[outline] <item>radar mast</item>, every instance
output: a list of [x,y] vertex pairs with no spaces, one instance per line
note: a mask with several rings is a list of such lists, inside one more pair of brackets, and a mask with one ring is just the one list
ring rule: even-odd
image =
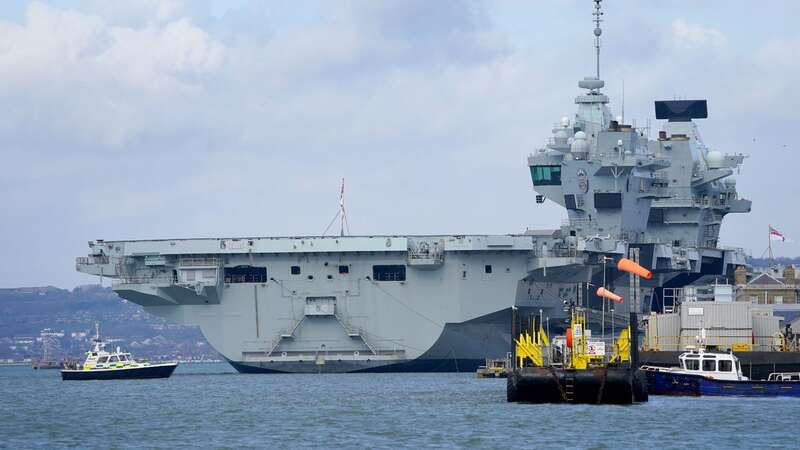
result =
[[593,14],[594,18],[593,20],[595,25],[594,32],[595,39],[596,59],[596,77],[599,81],[600,77],[600,50],[601,44],[600,37],[602,33],[602,29],[600,27],[600,23],[603,21],[601,17],[604,14],[601,10],[601,4],[602,0],[594,0],[595,5]]

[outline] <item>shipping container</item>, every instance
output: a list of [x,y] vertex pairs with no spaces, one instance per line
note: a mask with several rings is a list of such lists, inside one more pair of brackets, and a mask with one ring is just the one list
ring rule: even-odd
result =
[[710,329],[719,328],[738,330],[752,329],[751,310],[751,305],[747,303],[737,302],[724,303],[708,302],[686,302],[681,305],[681,325],[683,329],[693,329],[698,331],[702,328]]
[[753,321],[754,351],[776,351],[780,350],[782,342],[782,337],[780,329],[780,317],[769,315],[754,315]]
[[680,314],[676,313],[664,314],[658,314],[652,313],[648,318],[647,325],[645,329],[646,333],[645,340],[645,348],[649,350],[664,351],[677,351],[679,348],[680,334]]

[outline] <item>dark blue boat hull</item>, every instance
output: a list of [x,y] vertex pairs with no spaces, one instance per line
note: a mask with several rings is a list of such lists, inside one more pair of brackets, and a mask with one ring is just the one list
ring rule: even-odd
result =
[[162,364],[153,366],[108,370],[61,370],[62,380],[101,380],[124,379],[139,379],[168,378],[173,373],[177,366],[177,363],[173,364]]
[[727,381],[710,379],[697,375],[681,374],[649,370],[645,370],[649,395],[695,396],[741,396],[764,397],[784,396],[791,397],[800,397],[800,382],[768,381]]

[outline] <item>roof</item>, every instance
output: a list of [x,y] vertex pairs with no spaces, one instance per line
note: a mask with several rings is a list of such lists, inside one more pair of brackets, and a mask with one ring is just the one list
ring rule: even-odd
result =
[[784,283],[780,280],[767,273],[762,273],[750,281],[749,280],[748,285],[784,285]]

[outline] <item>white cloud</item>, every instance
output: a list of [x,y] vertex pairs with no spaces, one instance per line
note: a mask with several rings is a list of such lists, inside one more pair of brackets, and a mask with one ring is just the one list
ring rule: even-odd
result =
[[694,48],[709,48],[717,50],[721,49],[727,46],[728,41],[724,33],[717,29],[705,27],[697,24],[693,24],[683,19],[678,19],[672,22],[672,34],[673,38],[678,45]]
[[91,14],[100,16],[111,25],[129,27],[138,27],[166,23],[178,20],[182,18],[191,18],[200,16],[208,13],[210,6],[208,0],[146,0],[124,1],[90,0],[82,0],[81,9]]
[[173,108],[163,106],[170,102],[184,103],[204,89],[202,79],[213,74],[224,61],[225,48],[187,18],[135,28],[110,25],[98,16],[71,11],[63,11],[35,2],[29,7],[25,24],[1,23],[0,31],[0,96],[16,110],[15,119],[0,127],[3,140],[31,144],[30,137],[20,133],[20,124],[36,124],[37,134],[33,139],[45,147],[62,144],[75,144],[96,149],[106,147],[117,148],[133,142],[137,138],[168,126],[174,122],[164,114]]

